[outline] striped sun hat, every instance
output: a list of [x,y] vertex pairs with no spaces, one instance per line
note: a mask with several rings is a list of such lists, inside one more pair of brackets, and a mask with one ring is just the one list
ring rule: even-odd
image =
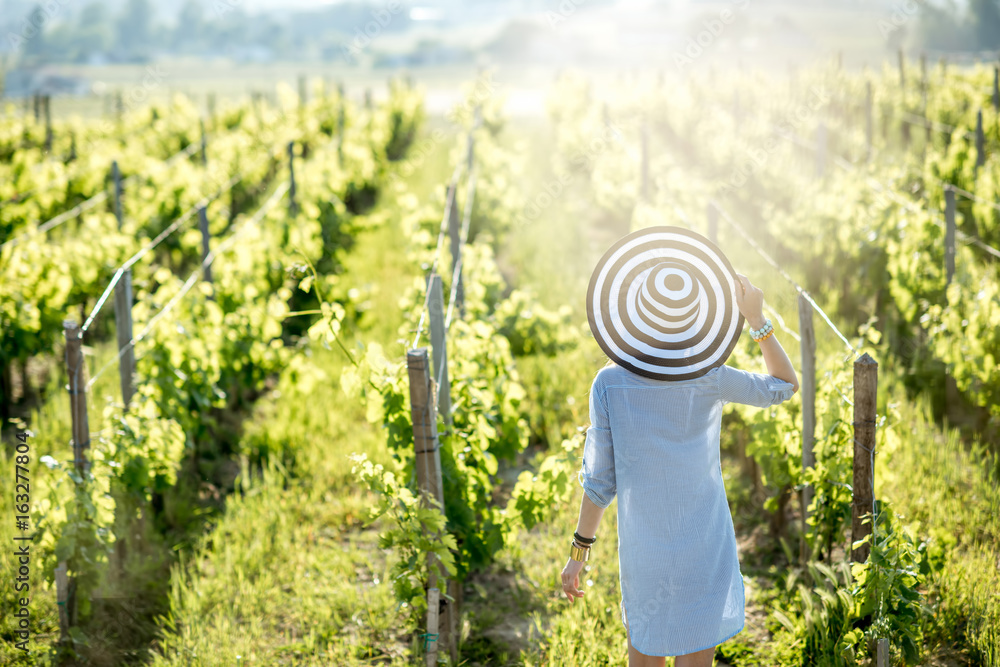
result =
[[714,243],[689,229],[673,226],[654,226],[628,234],[613,245],[598,262],[590,281],[587,298],[588,317],[592,332],[603,351],[616,363],[637,374],[658,380],[684,380],[698,377],[725,363],[735,346],[743,327],[744,319],[736,304],[734,288],[739,282],[729,261]]

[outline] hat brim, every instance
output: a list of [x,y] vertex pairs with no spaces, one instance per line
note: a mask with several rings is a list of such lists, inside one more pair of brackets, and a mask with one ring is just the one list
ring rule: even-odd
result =
[[[659,380],[677,381],[697,378],[725,363],[735,347],[743,328],[744,319],[736,304],[734,290],[738,280],[730,262],[723,252],[708,239],[688,229],[674,226],[657,226],[642,229],[624,236],[610,248],[596,265],[588,287],[587,302],[588,320],[598,345],[616,363],[637,374]],[[644,278],[652,267],[664,263],[675,264],[689,272],[698,302],[697,315],[681,327],[670,328],[635,304]]]

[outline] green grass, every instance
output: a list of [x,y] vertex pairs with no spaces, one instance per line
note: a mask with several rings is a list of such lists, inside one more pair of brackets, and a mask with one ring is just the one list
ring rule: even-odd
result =
[[[377,463],[392,465],[380,429],[367,422],[361,401],[345,396],[338,381],[348,362],[342,351],[315,346],[305,351],[285,370],[273,394],[259,402],[245,429],[241,450],[269,462],[259,476],[241,472],[241,492],[230,499],[215,528],[204,537],[185,566],[173,569],[170,598],[171,618],[166,621],[153,665],[182,664],[197,655],[202,664],[237,664],[237,658],[258,664],[368,664],[374,658],[389,664],[406,664],[411,638],[401,635],[406,610],[397,608],[388,579],[388,554],[377,546],[381,520],[368,528],[364,524],[373,499],[354,480],[348,455],[361,452]],[[355,326],[344,334],[346,346],[377,341],[398,357],[405,348],[395,339],[400,326],[411,314],[399,311],[399,297],[421,271],[408,257],[401,225],[400,190],[388,192],[371,215],[371,229],[360,234],[346,259],[340,286],[367,291],[369,304]],[[446,172],[444,168],[449,140],[428,149],[421,167],[403,181],[427,200]]]
[[[308,665],[412,664],[413,639],[402,632],[405,610],[397,609],[387,579],[392,555],[377,547],[380,524],[362,525],[372,499],[354,480],[348,455],[357,452],[388,465],[390,459],[380,430],[366,421],[364,407],[340,391],[339,378],[347,363],[341,351],[316,348],[299,356],[284,372],[274,392],[260,400],[246,423],[240,449],[245,455],[237,488],[210,530],[170,573],[170,615],[159,622],[160,637],[147,660],[157,665],[303,664]],[[876,492],[906,516],[917,534],[932,536],[947,565],[926,592],[938,605],[937,622],[929,636],[932,652],[949,654],[960,664],[996,664],[1000,632],[1000,576],[996,566],[1000,541],[1000,492],[954,433],[942,434],[921,405],[907,402],[891,365],[880,353],[880,407],[891,401],[899,405],[901,439],[876,457]],[[578,487],[571,501],[546,522],[525,533],[488,570],[471,575],[464,590],[463,665],[625,665],[627,640],[620,621],[615,502],[606,512],[598,533],[602,536],[581,579],[587,597],[571,605],[561,593],[558,580],[583,494]],[[400,192],[389,192],[371,214],[372,229],[361,234],[347,257],[340,285],[365,291],[369,305],[345,336],[347,343],[379,341],[398,359],[405,350],[396,333],[414,314],[399,311],[398,298],[422,273],[409,257],[401,226]],[[580,228],[596,224],[571,191],[548,208],[544,217],[513,235],[500,257],[518,287],[533,287],[549,308],[568,303],[583,324],[582,296],[591,267],[605,247],[582,241]],[[717,658],[733,665],[776,665],[784,648],[773,640],[766,618],[777,594],[773,584],[787,564],[781,548],[766,536],[766,517],[753,499],[753,486],[724,438],[723,474],[734,515],[747,594],[747,623],[744,631],[718,648]],[[551,358],[523,358],[518,362],[522,381],[534,399],[533,426],[552,444],[588,423],[587,398],[590,381],[605,359],[591,340],[577,350]],[[551,174],[544,125],[511,127],[508,139],[525,142],[526,165],[519,186],[530,196]],[[428,149],[427,158],[403,181],[422,202],[440,202],[451,141]],[[67,411],[54,400],[37,421],[37,452],[62,451],[68,438]],[[38,573],[32,610],[40,616],[38,627],[56,632],[54,595],[42,586]],[[267,460],[264,470],[250,472],[249,458]],[[10,527],[0,527],[0,538],[11,539]],[[10,510],[10,497],[3,497],[0,510]],[[821,340],[821,352],[837,343]],[[785,344],[794,359],[794,341]]]

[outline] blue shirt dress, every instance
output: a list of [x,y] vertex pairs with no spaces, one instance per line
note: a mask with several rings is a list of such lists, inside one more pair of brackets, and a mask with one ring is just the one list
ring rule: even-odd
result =
[[744,371],[723,365],[691,380],[667,381],[646,378],[613,364],[600,370],[592,384],[590,399],[590,426],[587,431],[579,480],[590,500],[604,509],[618,496],[618,547],[623,625],[630,629],[631,644],[641,653],[653,656],[683,655],[717,645],[741,631],[745,620],[745,596],[734,529],[721,472],[720,439],[722,408],[727,401],[767,408],[793,396],[793,384],[769,375]]

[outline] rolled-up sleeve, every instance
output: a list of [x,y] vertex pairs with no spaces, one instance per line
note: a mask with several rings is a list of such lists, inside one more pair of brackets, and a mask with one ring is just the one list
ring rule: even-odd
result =
[[751,372],[722,365],[716,374],[721,400],[725,403],[731,402],[760,407],[768,407],[788,400],[794,394],[794,385],[788,382],[770,375]]
[[613,443],[606,398],[606,391],[598,386],[596,379],[591,388],[590,405],[590,414],[591,426],[587,428],[582,466],[578,476],[586,495],[600,508],[607,508],[616,495],[616,482]]

